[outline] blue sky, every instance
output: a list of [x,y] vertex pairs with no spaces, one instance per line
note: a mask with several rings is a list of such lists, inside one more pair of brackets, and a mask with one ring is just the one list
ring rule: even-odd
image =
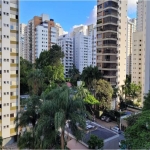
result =
[[[51,1],[53,0],[45,1],[37,1],[33,0],[35,1],[20,1],[20,22],[22,23],[26,23],[35,16],[40,16],[42,13],[49,14],[49,15],[52,20],[53,18],[55,22],[60,23],[64,30],[66,31],[70,31],[73,26],[76,25],[85,24],[89,24],[95,22],[96,18],[96,7],[93,7],[97,4],[96,0],[80,1],[72,1],[72,2],[68,0],[62,1]],[[129,11],[128,13],[131,18],[135,17],[135,1],[137,0],[129,0]]]

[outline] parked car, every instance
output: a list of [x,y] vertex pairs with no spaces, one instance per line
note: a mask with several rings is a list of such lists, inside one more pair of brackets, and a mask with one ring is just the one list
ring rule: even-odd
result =
[[111,122],[111,118],[110,117],[106,117],[105,121],[108,123],[109,122]]
[[120,129],[116,126],[116,127],[111,128],[111,130],[119,134],[121,134],[121,133]]
[[105,121],[107,117],[106,116],[102,116],[101,119],[103,121]]

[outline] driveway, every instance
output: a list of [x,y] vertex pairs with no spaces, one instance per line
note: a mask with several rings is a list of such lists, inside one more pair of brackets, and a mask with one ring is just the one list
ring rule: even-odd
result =
[[99,119],[96,119],[96,123],[98,123],[98,124],[107,128],[110,129],[111,126],[111,128],[118,125],[117,124],[116,122],[110,122],[108,123]]

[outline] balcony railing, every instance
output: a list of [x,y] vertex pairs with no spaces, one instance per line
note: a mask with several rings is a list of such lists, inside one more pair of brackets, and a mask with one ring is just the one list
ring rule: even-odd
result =
[[104,46],[117,46],[117,44],[106,43],[104,44],[102,45]]

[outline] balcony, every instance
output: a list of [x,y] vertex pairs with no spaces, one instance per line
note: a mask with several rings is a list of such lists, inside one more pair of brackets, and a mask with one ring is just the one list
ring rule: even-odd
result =
[[117,65],[115,64],[103,64],[102,70],[117,70]]
[[104,49],[103,52],[103,54],[106,54],[104,55],[109,54],[109,55],[112,54],[116,55],[118,51],[116,50],[118,49]]

